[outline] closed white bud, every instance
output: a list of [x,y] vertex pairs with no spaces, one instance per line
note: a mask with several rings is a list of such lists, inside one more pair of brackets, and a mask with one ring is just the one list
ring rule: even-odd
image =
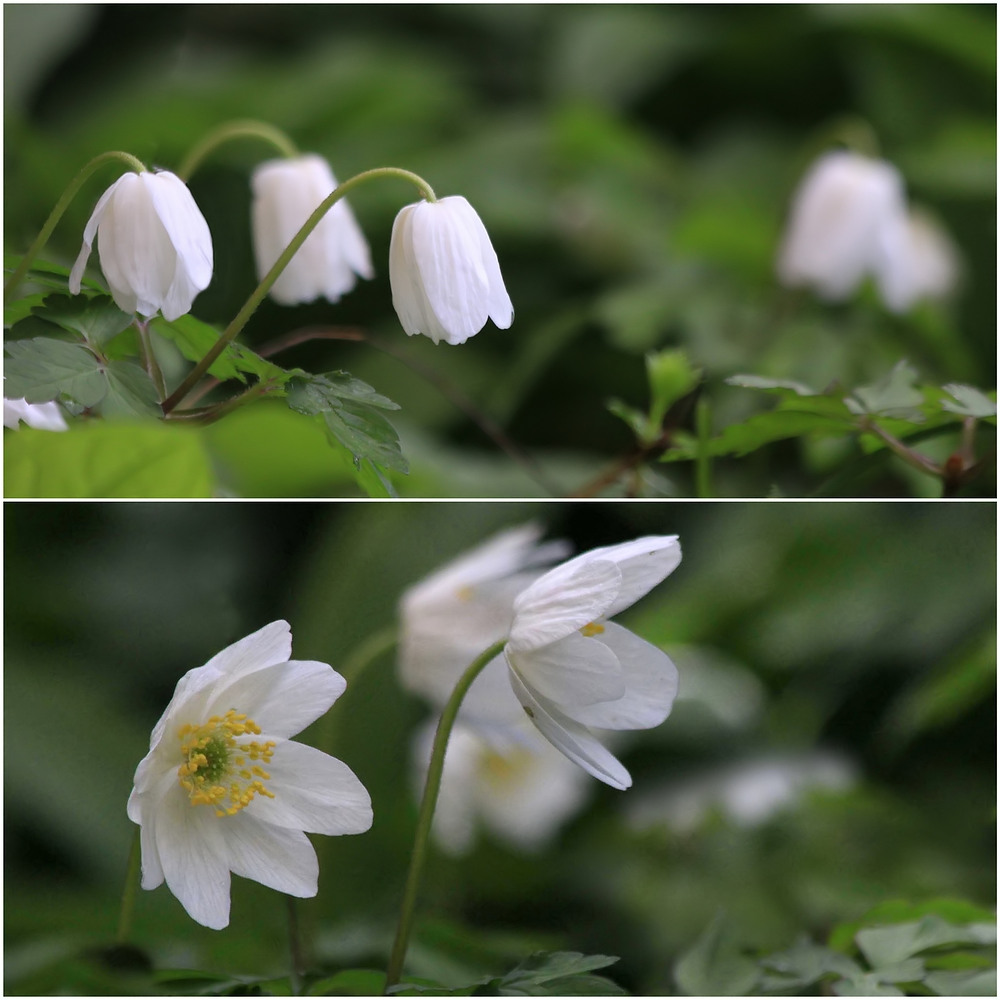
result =
[[944,298],[957,288],[961,271],[959,253],[947,232],[921,209],[912,209],[901,224],[896,250],[888,259],[878,275],[878,287],[887,307],[896,312],[905,312],[919,300]]
[[[252,211],[253,242],[258,278],[262,279],[323,200],[335,190],[337,182],[327,161],[319,155],[310,154],[299,157],[265,162],[256,168],[252,177],[253,202]],[[371,279],[374,275],[368,244],[346,200],[341,199],[330,208],[309,235],[270,289],[271,298],[284,306],[313,301],[321,296],[334,303],[354,288],[358,276]]]
[[70,275],[69,290],[77,295],[96,235],[100,264],[116,304],[123,312],[151,317],[160,311],[167,320],[174,320],[190,311],[194,298],[211,283],[213,264],[213,252],[210,229],[185,184],[170,171],[125,173],[101,196],[85,228],[82,248]]

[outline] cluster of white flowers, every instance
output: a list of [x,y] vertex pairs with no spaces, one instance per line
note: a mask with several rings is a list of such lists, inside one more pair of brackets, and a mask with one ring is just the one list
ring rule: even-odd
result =
[[[76,295],[96,236],[101,266],[116,304],[125,312],[174,320],[190,311],[196,295],[211,283],[214,250],[208,225],[184,182],[168,171],[125,173],[102,194],[85,228],[82,248],[71,274],[70,289]],[[405,206],[399,213],[393,228],[389,257],[389,274],[394,306],[407,335],[425,334],[437,343],[461,344],[480,331],[490,316],[499,328],[508,328],[514,315],[492,244],[480,218],[465,198],[456,196]],[[258,278],[265,277],[309,217],[338,186],[327,160],[312,154],[262,163],[253,173],[252,231]],[[295,305],[324,297],[334,303],[355,286],[357,277],[374,277],[369,246],[345,198],[339,200],[328,210],[271,287],[270,294],[281,305]]]
[[902,313],[922,299],[944,297],[956,287],[959,271],[958,254],[946,232],[923,212],[907,206],[903,177],[892,164],[843,149],[824,154],[812,165],[795,192],[777,264],[779,280],[788,287],[811,286],[822,299],[841,302],[854,293],[865,278],[873,278],[888,309]]

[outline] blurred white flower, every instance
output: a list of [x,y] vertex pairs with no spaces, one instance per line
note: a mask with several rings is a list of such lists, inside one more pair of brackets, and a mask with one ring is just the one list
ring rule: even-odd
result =
[[82,248],[70,274],[69,289],[77,295],[96,234],[100,264],[116,304],[122,311],[151,317],[160,311],[167,320],[174,320],[190,311],[194,298],[211,283],[213,264],[213,251],[209,227],[185,184],[171,172],[124,173],[99,200],[85,228]]
[[5,397],[3,401],[3,423],[6,428],[17,429],[20,421],[33,428],[51,431],[68,431],[68,426],[57,403],[51,402],[32,404],[23,399],[9,399]]
[[[568,554],[569,545],[561,540],[539,544],[542,529],[531,523],[501,533],[452,561],[406,591],[400,601],[399,673],[404,687],[429,699],[436,708],[443,707],[460,677],[478,655],[508,634],[512,622],[514,599],[550,565]],[[519,724],[524,714],[510,690],[502,655],[497,657],[476,679],[462,703],[460,718],[481,726]]]
[[649,536],[622,544],[595,549],[553,569],[523,591],[514,601],[514,617],[505,651],[511,685],[527,716],[554,746],[589,773],[613,787],[625,790],[632,784],[630,774],[587,727],[622,730],[650,728],[660,724],[670,712],[678,688],[678,672],[666,653],[608,619],[632,605],[674,570],[682,560],[678,536]]
[[323,715],[345,689],[345,680],[324,662],[290,660],[292,639],[288,622],[276,621],[230,646],[179,680],[172,700],[152,732],[149,754],[139,763],[128,803],[128,818],[141,826],[142,888],[154,889],[164,881],[194,920],[216,930],[229,924],[230,871],[295,897],[315,896],[318,884],[318,861],[305,831],[332,835],[362,833],[372,825],[371,797],[353,772],[339,760],[289,738]]
[[795,192],[777,266],[779,280],[788,287],[810,286],[824,299],[834,301],[846,299],[856,290],[864,278],[881,273],[899,254],[900,227],[907,216],[903,180],[897,169],[885,161],[872,159],[853,152],[839,150],[823,154],[811,167]]
[[391,235],[389,266],[393,305],[407,335],[425,334],[437,343],[461,344],[481,330],[489,317],[501,330],[510,327],[514,310],[502,279],[498,259],[482,221],[464,196],[449,196],[433,202],[424,201],[403,207],[397,215]]
[[[327,161],[319,155],[309,154],[298,157],[264,162],[252,174],[252,225],[254,249],[258,279],[265,276],[312,213],[338,185]],[[346,200],[342,198],[329,209],[269,290],[271,297],[283,306],[314,301],[322,295],[332,303],[355,287],[357,276],[371,279],[374,275],[368,244]]]
[[845,791],[855,784],[857,776],[855,767],[843,757],[828,752],[813,752],[798,756],[777,755],[750,759],[707,770],[696,776],[679,780],[646,794],[632,803],[629,812],[629,822],[635,829],[642,830],[664,825],[681,834],[691,833],[702,824],[713,810],[718,810],[731,822],[744,828],[762,824],[778,812],[793,805],[805,794],[815,788],[835,792]]
[[947,232],[925,212],[919,209],[911,209],[901,224],[901,231],[897,238],[896,252],[889,256],[877,276],[879,290],[887,306],[895,312],[904,312],[920,300],[944,298],[957,288],[960,272],[960,260],[958,251]]
[[[582,807],[589,790],[586,775],[522,722],[516,729],[494,730],[489,741],[477,730],[456,724],[448,743],[441,786],[431,830],[440,846],[452,854],[463,854],[472,847],[477,828],[484,827],[499,839],[521,850],[539,850],[554,837],[560,827]],[[431,725],[418,734],[414,744],[415,776],[422,788],[426,775],[435,728]]]

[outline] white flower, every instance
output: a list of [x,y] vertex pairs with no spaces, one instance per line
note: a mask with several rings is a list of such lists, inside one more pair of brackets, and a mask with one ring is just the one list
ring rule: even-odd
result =
[[[312,213],[338,185],[327,161],[319,155],[309,154],[294,158],[265,162],[255,169],[252,176],[253,203],[252,210],[253,239],[258,278],[265,276]],[[346,200],[341,198],[325,214],[272,286],[270,294],[279,304],[290,305],[312,301],[323,295],[331,302],[336,302],[356,285],[356,275],[369,279],[374,276],[368,244]]]
[[317,894],[319,862],[304,831],[334,835],[362,833],[372,825],[370,796],[353,772],[339,760],[288,739],[321,716],[345,689],[345,680],[324,662],[290,660],[292,636],[287,621],[276,621],[230,646],[180,679],[171,702],[151,734],[150,751],[138,766],[128,804],[128,818],[141,826],[142,888],[152,889],[165,882],[193,919],[216,930],[229,924],[230,871],[299,898]]
[[[560,826],[582,807],[589,791],[585,774],[539,736],[532,727],[523,723],[504,731],[494,730],[491,740],[484,739],[480,731],[457,724],[451,733],[447,748],[442,781],[431,830],[442,848],[455,855],[465,853],[472,847],[477,827],[483,826],[501,840],[521,850],[538,850],[554,837]],[[416,776],[423,787],[434,735],[433,724],[417,735],[415,742]]]
[[185,184],[171,172],[124,173],[100,198],[85,228],[82,248],[70,274],[69,289],[77,295],[96,233],[100,263],[117,306],[125,312],[150,317],[161,311],[166,320],[174,320],[190,311],[194,298],[212,281],[213,251],[209,227]]
[[5,397],[3,401],[3,423],[5,427],[17,429],[20,421],[33,428],[51,431],[68,431],[68,426],[57,403],[51,402],[32,404],[23,399],[9,399]]
[[903,180],[898,171],[887,162],[841,150],[823,154],[809,170],[796,191],[777,265],[779,279],[787,286],[810,286],[824,299],[835,301],[845,299],[853,293],[864,279],[881,272],[898,253],[899,229],[906,212]]
[[404,207],[397,215],[391,235],[389,267],[393,304],[407,335],[426,334],[436,343],[461,344],[481,330],[489,317],[501,330],[510,327],[514,309],[504,286],[497,257],[482,221],[464,196],[449,196],[434,202],[424,201]]
[[649,536],[622,544],[595,549],[549,571],[514,600],[514,618],[505,649],[511,685],[527,716],[554,746],[589,773],[617,789],[631,786],[630,774],[587,727],[622,730],[650,728],[660,724],[670,712],[678,688],[678,672],[669,658],[659,649],[608,619],[631,605],[672,572],[682,559],[678,536]]
[[[535,525],[529,524],[503,531],[476,548],[455,559],[404,593],[400,602],[401,631],[399,661],[400,677],[405,687],[428,698],[437,708],[444,705],[462,674],[475,658],[493,643],[507,637],[512,622],[514,598],[543,573],[543,569],[568,554],[568,545],[560,540],[539,545],[541,530]],[[476,679],[463,702],[460,717],[481,726],[519,724],[524,714],[510,690],[502,656],[498,656]]]
[[953,291],[958,283],[960,268],[958,251],[947,232],[921,209],[911,209],[902,223],[895,251],[885,262],[877,277],[880,293],[887,306],[895,312],[904,312],[919,300],[943,298]]

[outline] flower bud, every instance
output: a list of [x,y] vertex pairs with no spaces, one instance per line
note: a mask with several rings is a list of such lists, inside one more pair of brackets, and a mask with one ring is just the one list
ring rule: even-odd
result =
[[122,311],[152,317],[159,311],[169,321],[188,313],[197,294],[208,286],[212,278],[213,253],[210,229],[185,184],[170,171],[124,173],[100,198],[85,228],[82,247],[71,273],[69,287],[73,294],[79,293],[81,281],[96,235],[101,266],[116,304]]
[[919,209],[912,209],[901,224],[897,252],[889,256],[877,277],[879,290],[888,308],[896,312],[905,312],[919,300],[944,298],[958,286],[960,271],[959,253],[947,232],[927,214]]

